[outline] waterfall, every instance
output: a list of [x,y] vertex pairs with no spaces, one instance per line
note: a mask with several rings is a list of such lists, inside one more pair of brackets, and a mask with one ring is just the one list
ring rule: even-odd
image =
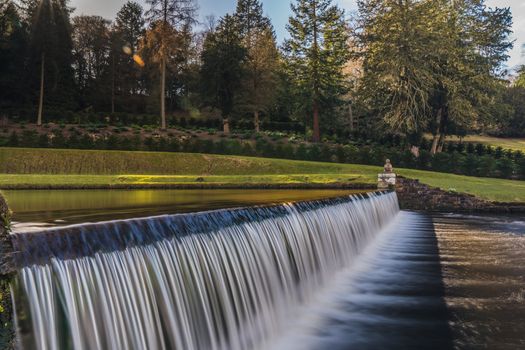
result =
[[20,342],[23,348],[30,349],[262,349],[293,319],[295,310],[313,298],[317,290],[340,270],[351,265],[353,260],[374,238],[381,229],[397,215],[399,209],[396,193],[382,193],[303,203],[158,217],[56,228],[36,233],[18,233],[13,238],[20,270],[14,288]]

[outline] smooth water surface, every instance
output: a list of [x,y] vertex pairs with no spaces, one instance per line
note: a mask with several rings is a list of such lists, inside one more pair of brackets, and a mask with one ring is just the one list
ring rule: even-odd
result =
[[46,227],[59,226],[90,222],[95,222],[170,214],[192,212],[217,209],[309,200],[325,199],[359,193],[364,191],[338,190],[18,190],[14,191],[3,191],[14,214],[14,232],[35,231]]

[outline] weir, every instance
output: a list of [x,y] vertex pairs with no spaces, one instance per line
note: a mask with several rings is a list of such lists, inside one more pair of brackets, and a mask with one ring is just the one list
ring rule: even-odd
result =
[[313,298],[317,290],[339,271],[350,266],[355,259],[399,212],[396,194],[386,192],[320,201],[192,214],[177,215],[82,225],[47,230],[36,233],[19,233],[12,236],[19,270],[14,287],[18,334],[22,348],[29,349],[262,349],[292,320],[296,309]]

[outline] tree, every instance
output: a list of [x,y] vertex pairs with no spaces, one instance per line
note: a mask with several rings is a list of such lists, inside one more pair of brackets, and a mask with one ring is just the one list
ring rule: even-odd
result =
[[139,48],[140,41],[144,35],[145,20],[143,16],[143,9],[138,3],[131,1],[127,1],[122,7],[117,14],[115,22],[111,32],[111,77],[112,95],[111,112],[115,113],[115,102],[117,89],[126,99],[139,92],[141,83],[141,74],[140,65],[135,62]]
[[[68,6],[68,0],[21,0],[30,32],[30,39],[27,65],[28,79],[32,82],[38,81],[39,101],[38,105],[37,126],[42,124],[43,107],[45,99],[63,108],[70,108],[73,100],[74,82],[72,63],[72,47],[70,14],[72,10]],[[44,91],[49,91],[51,96],[45,98]]]
[[20,79],[20,72],[24,72],[24,57],[26,53],[27,41],[27,37],[24,25],[15,4],[11,1],[0,4],[0,91],[3,91],[0,95],[0,107],[18,105],[23,102],[22,97],[24,95],[23,88],[23,80]]
[[[363,62],[362,77],[358,83],[358,96],[362,100],[394,130],[408,133],[420,130],[428,125],[428,114],[432,113],[429,99],[436,81],[434,73],[439,51],[443,49],[439,45],[439,20],[431,9],[432,1],[398,0],[366,0],[358,2],[359,14],[355,30],[357,44],[353,54]],[[428,31],[428,27],[432,27],[435,31]]]
[[194,22],[196,7],[193,0],[146,0],[150,7],[146,14],[150,24],[150,29],[146,38],[146,42],[150,44],[150,48],[156,46],[155,61],[159,63],[161,73],[160,84],[160,93],[161,97],[160,102],[161,128],[166,129],[165,101],[166,95],[166,66],[169,58],[178,47],[174,45],[178,42],[177,34],[181,32],[186,32],[190,30],[191,26]]
[[509,38],[511,32],[512,20],[510,9],[506,8],[487,8],[483,0],[442,0],[440,9],[444,16],[444,30],[441,35],[441,41],[446,50],[440,50],[439,70],[435,73],[438,82],[435,87],[432,102],[434,106],[435,123],[433,127],[434,138],[431,153],[442,152],[449,125],[469,126],[489,107],[495,102],[494,96],[502,83],[502,77],[506,73],[500,69],[502,64],[508,59],[508,51],[513,45]]
[[201,57],[202,62],[201,73],[201,79],[203,86],[203,94],[208,97],[212,106],[220,109],[223,121],[223,128],[225,133],[230,133],[229,121],[241,83],[242,75],[242,67],[246,57],[246,49],[242,46],[237,23],[234,17],[227,15],[221,19],[221,21],[215,31],[208,34],[205,40]]
[[238,0],[237,9],[235,15],[242,42],[247,51],[247,55],[244,67],[245,76],[243,80],[243,102],[244,106],[253,112],[254,120],[254,124],[256,132],[260,132],[260,112],[271,106],[275,97],[276,79],[276,73],[279,62],[279,54],[276,43],[274,32],[269,18],[263,16],[261,3],[257,0]]
[[449,128],[463,129],[471,125],[494,101],[493,97],[501,84],[501,63],[507,59],[506,51],[511,47],[508,37],[510,31],[511,19],[509,9],[488,9],[481,0],[361,0],[359,4],[359,16],[357,28],[357,35],[364,64],[364,72],[360,87],[367,101],[393,130],[408,133],[431,131],[434,135],[431,153],[441,152]]
[[98,105],[105,104],[107,93],[107,82],[105,78],[107,75],[109,65],[110,43],[110,38],[109,21],[99,16],[78,16],[73,19],[73,36],[76,78],[80,94],[85,103]]
[[320,118],[321,108],[325,109],[323,114],[328,117],[335,107],[341,104],[341,98],[347,90],[343,68],[350,58],[347,43],[349,37],[347,25],[344,18],[344,12],[332,4],[331,0],[298,0],[292,5],[293,17],[290,17],[287,27],[290,37],[284,44],[284,49],[286,57],[286,65],[289,78],[293,80],[298,90],[298,94],[312,108],[308,111],[313,114],[313,142],[320,142]]
[[514,84],[516,87],[523,88],[525,89],[525,65],[523,65],[517,70],[518,75]]

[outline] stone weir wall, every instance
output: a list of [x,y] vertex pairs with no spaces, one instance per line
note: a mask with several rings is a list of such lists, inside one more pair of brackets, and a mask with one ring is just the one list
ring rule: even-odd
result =
[[444,190],[426,185],[421,183],[417,180],[398,177],[396,188],[401,209],[434,212],[476,212],[481,213],[485,212],[498,213],[525,213],[525,203],[508,203],[494,202],[481,199],[472,195]]

